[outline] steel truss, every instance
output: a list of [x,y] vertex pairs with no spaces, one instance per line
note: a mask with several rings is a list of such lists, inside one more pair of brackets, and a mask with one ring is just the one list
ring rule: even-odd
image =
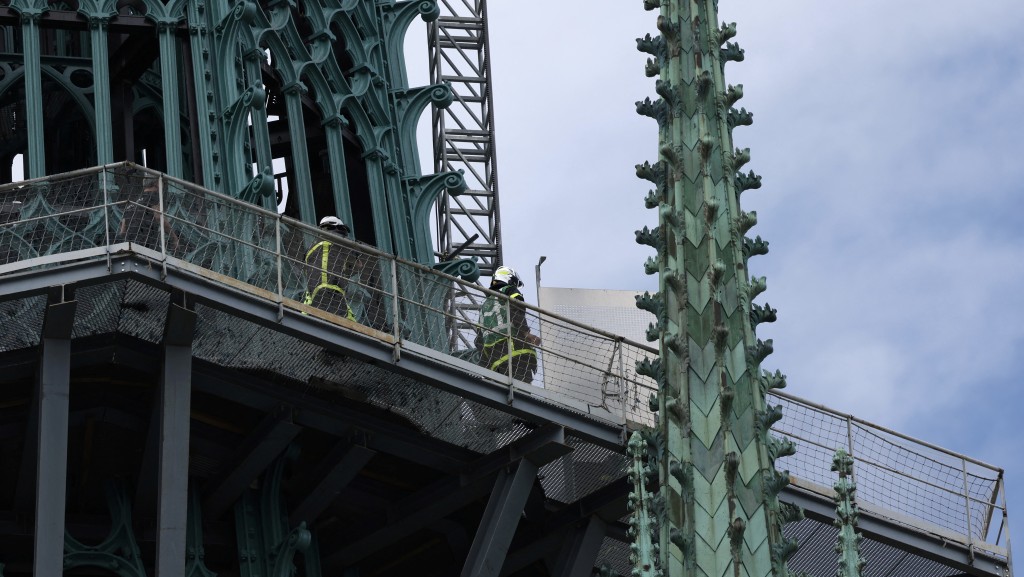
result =
[[437,173],[456,170],[464,171],[468,190],[457,197],[444,192],[437,206],[437,244],[441,260],[453,257],[456,253],[463,257],[477,257],[482,275],[489,276],[502,262],[492,91],[489,84],[490,66],[485,0],[442,0],[437,4],[441,10],[441,17],[428,25],[431,83],[450,83],[455,97],[453,104],[445,109],[434,108],[432,114],[434,169]]

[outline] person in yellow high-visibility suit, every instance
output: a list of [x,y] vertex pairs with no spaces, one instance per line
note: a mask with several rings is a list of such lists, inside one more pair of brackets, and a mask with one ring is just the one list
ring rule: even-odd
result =
[[[351,278],[346,278],[351,272],[353,256],[351,249],[341,244],[326,239],[318,242],[307,251],[305,261],[308,266],[308,282],[304,303],[333,314],[355,321],[355,316],[348,302],[344,285]],[[320,220],[319,226],[321,230],[347,238],[351,229],[335,216],[327,216]]]
[[525,308],[517,303],[525,301],[519,289],[523,284],[514,270],[509,267],[503,266],[496,269],[489,288],[509,298],[504,299],[492,294],[487,296],[481,309],[482,342],[481,353],[481,365],[499,373],[508,374],[510,367],[513,378],[530,384],[537,367],[537,355],[535,347],[540,344],[540,339],[530,331],[526,318]]

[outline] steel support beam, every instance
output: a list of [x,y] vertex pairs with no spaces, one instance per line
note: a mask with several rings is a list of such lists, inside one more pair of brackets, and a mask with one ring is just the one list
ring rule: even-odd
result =
[[320,480],[314,489],[308,492],[305,498],[294,510],[290,516],[289,521],[290,526],[298,526],[300,522],[305,521],[308,526],[312,526],[314,521],[337,497],[341,491],[377,453],[372,450],[362,446],[350,446],[346,441],[333,448],[324,461],[330,467],[326,474],[319,476]]
[[250,484],[271,465],[300,431],[301,427],[292,422],[292,410],[290,406],[281,405],[264,419],[242,444],[233,462],[229,463],[208,483],[203,504],[203,510],[211,520],[219,518],[243,493]]
[[590,577],[593,572],[594,565],[606,533],[606,523],[597,516],[592,516],[584,523],[569,532],[567,541],[561,551],[552,574],[557,577]]
[[494,473],[490,476],[477,478],[465,485],[459,483],[457,479],[445,479],[394,504],[390,511],[405,514],[393,517],[389,516],[388,523],[379,530],[365,537],[349,543],[324,559],[323,564],[330,572],[353,567],[363,559],[400,539],[409,535],[485,496],[493,485]]
[[535,469],[571,451],[571,447],[565,445],[564,428],[552,426],[539,429],[509,445],[477,460],[460,475],[449,477],[396,503],[391,509],[394,513],[393,520],[380,530],[345,546],[324,561],[324,565],[330,569],[349,567],[371,554],[401,538],[411,534],[483,497],[494,485],[497,472],[514,465],[517,461],[531,460]]
[[297,409],[294,419],[296,424],[339,437],[349,436],[354,428],[367,432],[366,446],[374,451],[390,454],[448,474],[458,474],[477,453],[428,438],[417,432],[383,423],[370,412],[323,403],[314,398],[297,395],[285,388],[268,383],[252,375],[243,375],[204,361],[196,361],[195,383],[198,390],[262,411],[271,411],[277,404],[288,403]]
[[[30,514],[34,509],[34,500],[38,461],[39,397],[38,391],[31,399],[27,421],[24,426],[24,440],[22,456],[16,484],[13,510],[21,513]],[[32,371],[38,372],[39,357],[35,353]]]
[[547,530],[534,541],[507,554],[501,572],[501,577],[508,577],[521,571],[527,567],[557,551],[563,544],[569,531],[564,530]]
[[[407,429],[399,428],[375,418],[372,412],[318,402],[316,398],[302,395],[249,374],[237,372],[206,361],[193,359],[193,385],[196,390],[263,412],[272,412],[281,404],[291,405],[298,411],[293,416],[294,423],[305,428],[312,428],[337,437],[347,437],[355,428],[369,433],[364,441],[368,448],[377,452],[390,454],[448,474],[460,474],[478,454],[473,451],[432,439]],[[159,357],[159,349],[150,343],[127,335],[118,334],[78,338],[72,360],[73,368],[101,365],[115,361],[143,372],[151,371]],[[35,369],[35,363],[20,351],[0,355],[2,366],[10,367],[15,363],[15,377],[28,377]]]
[[159,412],[160,434],[159,444],[156,573],[157,577],[177,577],[185,574],[187,530],[190,412],[191,397],[192,341],[195,332],[196,314],[192,311],[173,303],[169,306],[163,341],[163,362],[159,391]]
[[161,401],[162,389],[153,404],[149,426],[139,469],[138,479],[136,483],[136,491],[133,505],[136,511],[148,511],[155,506],[157,491],[161,429],[161,416],[162,410]]
[[550,424],[540,428],[508,445],[476,460],[470,470],[477,473],[484,472],[488,473],[508,466],[525,457],[540,466],[545,465],[560,457],[572,452],[573,448],[566,444],[564,427]]
[[471,544],[471,537],[468,533],[469,528],[456,521],[448,519],[440,519],[431,524],[428,528],[439,535],[443,535],[454,559],[462,559],[467,555]]
[[627,478],[623,476],[616,480],[553,513],[547,522],[548,527],[567,527],[576,525],[582,521],[594,516],[600,517],[607,523],[611,523],[629,514],[627,498],[631,488]]
[[632,540],[626,537],[627,526],[616,521],[629,513],[626,500],[631,487],[625,476],[583,497],[577,501],[552,512],[545,520],[543,533],[532,542],[522,545],[507,556],[505,565],[502,569],[502,576],[512,575],[533,563],[560,551],[569,535],[579,527],[589,523],[591,519],[599,519],[603,524],[603,535],[627,543]]
[[462,577],[498,577],[525,505],[538,471],[538,466],[528,459],[521,459],[517,465],[501,472],[498,477],[461,574]]
[[60,575],[63,571],[67,472],[68,429],[70,384],[70,342],[76,306],[76,301],[54,302],[52,298],[44,317],[42,336],[42,350],[36,394],[36,403],[38,410],[36,436],[37,440],[34,554],[33,571],[34,575]]

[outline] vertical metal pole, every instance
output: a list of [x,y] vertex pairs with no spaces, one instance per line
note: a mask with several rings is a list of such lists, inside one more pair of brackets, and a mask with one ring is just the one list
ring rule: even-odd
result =
[[551,574],[560,577],[590,577],[593,573],[593,567],[599,555],[602,543],[605,537],[607,524],[596,515],[592,515],[578,527],[569,530],[563,543],[562,551],[557,555],[557,560]]
[[[1012,553],[1010,537],[1010,529],[1008,523],[1008,513],[1005,492],[1005,487],[1003,480],[1002,472],[1000,472],[999,479],[999,500],[1002,504],[1002,516],[1001,531],[1004,527],[1006,531],[1006,537],[1005,546],[1007,553],[1007,567],[1012,569]],[[999,540],[998,535],[995,542],[998,545]]]
[[393,361],[397,363],[400,359],[400,345],[401,341],[400,334],[400,319],[399,290],[398,285],[397,262],[396,258],[390,258],[392,290],[393,294],[392,311],[393,318],[392,321],[393,334],[395,341],[393,351]]
[[51,304],[47,308],[43,326],[42,351],[36,395],[36,399],[39,412],[35,434],[37,439],[34,551],[33,575],[61,575],[63,571],[65,525],[70,376],[70,339],[74,321],[75,301]]
[[325,120],[322,126],[326,137],[333,197],[335,205],[335,214],[351,227],[351,238],[357,238],[358,224],[352,215],[350,186],[348,180],[344,144],[343,130],[348,121],[339,114]]
[[626,440],[628,420],[628,413],[627,409],[628,401],[628,384],[625,376],[623,356],[624,343],[621,338],[615,343],[618,350],[618,363],[620,392],[619,396],[622,406],[623,422],[622,420],[623,429],[623,441]]
[[[540,256],[535,267],[535,279],[537,307],[541,309],[541,301],[540,297],[541,287],[541,266],[546,260],[547,256]],[[537,371],[534,377],[535,382],[538,375],[542,377],[540,384],[543,388],[545,375],[543,363],[546,357],[543,353],[540,347],[536,347],[537,365]],[[543,327],[544,325],[543,312],[538,317],[538,336],[543,344],[544,341]]]
[[112,117],[109,56],[108,49],[108,25],[110,21],[110,17],[100,17],[95,14],[88,15],[92,50],[93,94],[95,117],[95,140],[97,160],[99,165],[107,165],[113,161],[112,125]]
[[157,183],[158,205],[158,226],[160,245],[160,250],[163,256],[162,263],[162,275],[161,279],[165,279],[167,275],[167,262],[166,239],[165,222],[164,199],[164,176],[160,175]]
[[965,459],[961,459],[963,478],[963,482],[967,525],[966,530],[966,534],[968,538],[969,556],[972,563],[974,559],[974,539],[971,515],[971,500],[969,492],[969,487],[968,476]]
[[[185,70],[191,71],[192,77],[187,86],[186,93],[190,93],[188,108],[197,135],[211,134],[210,121],[206,114],[191,112],[197,107],[196,102],[213,83],[205,78],[206,69],[203,57],[205,34],[187,34],[188,47],[182,54],[188,61]],[[201,168],[201,173],[193,169],[194,178],[188,179],[212,190],[215,186],[215,169],[211,139],[192,137],[194,151],[196,141],[200,147],[199,153],[194,153],[193,159]],[[200,14],[205,7],[197,2],[189,2],[185,8],[188,22],[201,22]]]
[[45,127],[43,105],[40,31],[39,22],[42,17],[42,8],[23,9],[21,13],[23,39],[22,48],[24,59],[25,108],[28,143],[27,157],[28,161],[28,178],[32,179],[46,176],[45,150]]
[[103,204],[104,230],[106,250],[107,269],[109,273],[112,268],[110,245],[111,241],[110,226],[109,211],[108,178],[107,168],[103,168],[101,174],[101,185],[103,197]]
[[507,403],[512,404],[514,397],[514,383],[512,367],[512,355],[513,348],[512,331],[513,323],[511,311],[511,298],[506,298],[504,304],[506,309],[505,314],[507,321],[507,329],[506,362],[506,367],[509,389]]
[[159,219],[160,224],[159,228],[160,249],[166,259],[166,239],[164,227],[164,179],[161,174],[158,178],[157,186]]
[[537,305],[539,309],[541,306],[540,296],[541,282],[541,266],[546,260],[547,256],[541,256],[535,266],[535,281],[536,293]]
[[156,577],[177,577],[185,574],[187,534],[188,487],[192,346],[196,320],[195,313],[173,303],[168,310],[164,336],[163,364],[160,382],[159,400],[160,430],[158,472],[159,482],[158,489]]
[[179,88],[178,75],[178,40],[176,36],[176,23],[169,19],[165,19],[157,22],[157,31],[159,40],[163,115],[165,129],[164,134],[164,141],[166,164],[166,172],[170,175],[177,178],[184,178],[180,126],[180,110],[178,95]]
[[[847,415],[846,417],[847,435],[848,446],[847,448],[850,458],[856,461],[856,457],[854,451],[854,440],[852,430],[852,421],[851,416]],[[850,475],[851,482],[856,483],[856,475],[857,467],[852,467]]]
[[[282,87],[288,118],[287,128],[291,139],[290,158],[289,194],[297,198],[302,220],[309,223],[316,223],[316,209],[313,197],[313,189],[308,150],[306,142],[306,131],[303,119],[303,99],[305,90],[300,82],[291,82]],[[253,130],[258,136],[257,141],[264,141],[262,146],[256,146],[258,161],[272,163],[269,157],[264,160],[263,155],[270,155],[269,135],[265,131]],[[355,224],[351,219],[343,222]]]
[[[997,476],[996,480],[989,503],[987,505],[987,513],[984,520],[981,533],[981,537],[986,541],[990,530],[992,519],[994,515],[994,511],[997,506],[1003,480],[1003,472],[1000,470]],[[998,544],[998,540],[994,543]]]
[[275,228],[276,238],[277,284],[278,306],[278,321],[282,320],[284,315],[283,310],[283,269],[282,246],[282,239],[281,222],[282,216],[278,214],[276,220]]
[[518,463],[505,468],[498,476],[469,551],[461,575],[463,577],[498,577],[519,522],[523,514],[523,508],[528,498],[539,469],[538,465],[527,458],[520,458]]

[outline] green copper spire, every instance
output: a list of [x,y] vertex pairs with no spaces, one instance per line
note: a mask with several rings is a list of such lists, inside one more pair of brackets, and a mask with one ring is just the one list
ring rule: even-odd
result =
[[837,514],[835,524],[839,529],[836,551],[839,555],[839,568],[837,573],[838,577],[861,577],[865,562],[860,555],[859,545],[863,537],[855,532],[859,513],[854,497],[856,490],[856,485],[852,478],[853,468],[853,460],[844,450],[840,449],[835,454],[831,470],[839,473],[839,480],[833,485],[836,492]]
[[631,574],[635,577],[663,577],[659,566],[657,536],[658,530],[652,509],[652,498],[647,487],[647,481],[653,472],[646,461],[647,451],[647,443],[639,432],[633,432],[627,446],[627,453],[631,460],[628,476],[635,489],[629,494],[628,505],[632,513],[629,523],[629,534],[633,542],[631,546],[631,561],[633,569]]
[[660,570],[670,576],[725,575],[788,576],[785,559],[795,551],[795,543],[785,540],[780,527],[799,514],[778,502],[777,494],[788,482],[788,475],[774,470],[774,458],[794,452],[791,442],[772,439],[768,429],[782,416],[780,407],[766,407],[765,390],[785,385],[780,373],[761,375],[760,363],[772,350],[772,342],[756,339],[755,325],[776,320],[774,308],[751,304],[765,286],[764,279],[748,279],[748,258],[767,253],[769,245],[761,239],[743,236],[756,222],[756,214],[740,210],[740,193],[760,186],[760,176],[739,172],[750,159],[749,150],[733,149],[732,128],[753,123],[750,112],[732,107],[742,96],[742,88],[724,84],[724,63],[743,60],[743,50],[729,40],[736,34],[735,24],[718,27],[717,0],[644,0],[646,10],[661,9],[656,25],[661,34],[638,39],[638,49],[651,55],[646,67],[647,76],[658,76],[655,86],[659,99],[637,102],[637,113],[654,118],[659,126],[659,161],[637,165],[637,175],[655,184],[645,204],[658,210],[659,226],[637,232],[637,242],[652,246],[658,253],[644,264],[647,274],[659,273],[659,293],[638,298],[637,306],[656,315],[647,337],[660,343],[660,359],[641,362],[637,370],[658,380],[660,393],[651,405],[659,411],[656,429],[649,443],[661,490],[654,507],[658,511]]

